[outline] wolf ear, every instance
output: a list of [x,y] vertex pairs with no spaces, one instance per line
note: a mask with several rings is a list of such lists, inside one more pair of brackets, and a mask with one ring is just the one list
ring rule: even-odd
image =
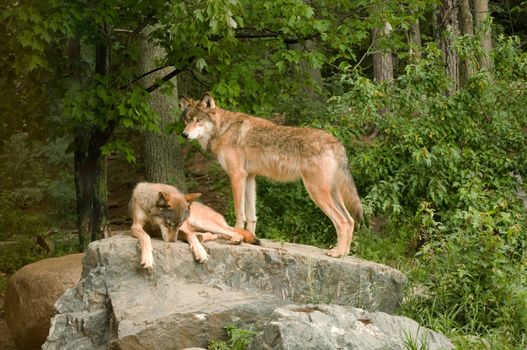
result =
[[185,197],[186,201],[190,203],[196,200],[201,197],[202,194],[200,193],[188,193],[190,194],[186,194]]
[[180,95],[179,98],[179,107],[181,110],[185,110],[192,104],[191,100],[186,97],[182,95]]
[[156,206],[165,208],[169,206],[168,205],[170,199],[170,195],[166,192],[159,192],[158,195],[158,199],[156,203]]
[[207,93],[203,95],[203,96],[201,99],[201,104],[208,109],[214,109],[216,108],[216,104],[213,98]]

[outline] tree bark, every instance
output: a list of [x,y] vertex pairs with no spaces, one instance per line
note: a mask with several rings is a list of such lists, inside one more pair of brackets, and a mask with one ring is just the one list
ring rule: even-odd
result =
[[84,250],[89,243],[107,236],[107,232],[109,223],[107,205],[107,183],[106,158],[101,155],[100,147],[105,144],[109,137],[102,134],[96,129],[92,129],[86,133],[78,129],[74,141],[75,148],[74,152],[76,196],[77,200],[77,224],[80,250]]
[[440,12],[440,38],[441,48],[444,54],[446,74],[451,78],[451,84],[448,91],[449,94],[453,94],[459,88],[459,57],[454,46],[456,40],[459,34],[458,12],[457,1],[453,0],[443,0],[442,6]]
[[373,28],[372,35],[373,44],[372,46],[374,51],[373,56],[373,73],[375,81],[380,82],[393,79],[393,60],[391,50],[382,47],[382,40],[387,38],[390,36],[392,29],[391,25],[387,22],[384,22],[384,29]]
[[419,20],[417,18],[411,25],[408,33],[409,35],[409,41],[410,47],[409,51],[410,57],[413,62],[418,61],[421,57],[421,48],[422,50],[421,36]]
[[489,14],[488,0],[473,0],[474,8],[474,19],[476,31],[478,37],[482,48],[482,54],[479,60],[480,68],[486,70],[492,70],[493,64],[491,57],[492,41]]
[[[470,36],[474,36],[473,23],[473,19],[469,0],[460,0],[459,7],[460,12],[461,30],[462,35]],[[475,71],[472,59],[472,57],[465,57],[461,65],[460,70],[460,80],[462,84],[466,84]]]
[[[156,133],[148,131],[143,131],[143,153],[145,177],[146,181],[155,182],[169,183],[174,185],[183,191],[186,191],[183,159],[181,151],[181,147],[177,139],[176,135],[168,135],[164,133]],[[176,76],[169,81],[175,86],[169,95],[163,93],[158,89],[150,93],[150,100],[151,106],[160,116],[159,124],[162,130],[169,124],[173,123],[177,117],[175,111],[178,102],[177,79]],[[142,55],[139,67],[142,72],[148,72],[155,68],[155,62],[166,55],[164,50],[146,37],[142,39]],[[172,67],[167,67],[149,75],[142,79],[142,84],[146,87],[151,86],[155,83],[156,79],[160,79],[173,69]],[[144,32],[149,33],[150,29]]]

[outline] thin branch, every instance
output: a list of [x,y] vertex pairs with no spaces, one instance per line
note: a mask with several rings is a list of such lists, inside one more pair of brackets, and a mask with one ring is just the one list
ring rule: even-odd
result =
[[207,91],[210,87],[211,86],[205,83],[200,80],[192,69],[188,69],[188,70],[196,81],[201,85],[202,85],[202,86],[207,88]]
[[372,54],[372,52],[370,51],[375,43],[376,35],[376,33],[374,33],[374,36],[372,40],[370,45],[362,57],[358,62],[353,68],[352,70],[358,69],[357,68],[362,62],[365,58],[366,56]]
[[168,66],[161,66],[153,69],[147,72],[142,74],[134,79],[130,84],[132,84],[151,74],[152,74],[160,70],[170,67],[170,65],[166,65]]
[[[241,30],[236,30],[235,37],[238,39],[256,39],[275,38],[279,38],[280,34],[276,32],[270,31],[265,31],[261,32],[255,31],[249,31],[246,29]],[[283,42],[287,44],[291,44],[298,43],[301,41],[310,40],[317,38],[319,34],[314,34],[316,35],[309,36],[302,38],[283,38]]]
[[[162,80],[163,82],[167,82],[168,81],[180,73],[186,70],[186,66],[185,68],[181,68],[175,69],[163,77]],[[159,88],[162,84],[157,82],[145,89],[148,93],[152,92]]]

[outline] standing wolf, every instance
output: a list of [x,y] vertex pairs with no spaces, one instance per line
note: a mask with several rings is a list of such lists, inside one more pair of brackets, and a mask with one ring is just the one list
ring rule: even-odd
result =
[[227,111],[216,106],[214,99],[209,95],[204,95],[199,102],[180,96],[180,107],[183,111],[184,128],[183,135],[190,140],[197,140],[203,149],[212,151],[229,176],[233,193],[237,228],[244,228],[255,233],[256,221],[256,187],[255,176],[261,175],[280,181],[302,180],[311,198],[332,221],[336,229],[338,237],[337,246],[326,254],[333,257],[342,257],[349,253],[355,223],[361,220],[363,212],[359,196],[350,172],[344,147],[337,139],[325,131],[317,129],[280,126],[270,121],[238,112]]

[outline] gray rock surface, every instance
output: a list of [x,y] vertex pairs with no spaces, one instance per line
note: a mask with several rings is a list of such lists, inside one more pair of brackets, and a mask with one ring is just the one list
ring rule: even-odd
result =
[[67,291],[56,303],[57,314],[52,321],[50,332],[43,349],[177,349],[193,347],[206,347],[211,340],[226,340],[224,327],[229,324],[258,331],[263,329],[276,308],[293,303],[325,303],[354,306],[376,311],[392,312],[401,301],[406,278],[402,273],[389,267],[351,257],[336,259],[325,256],[323,250],[307,246],[274,243],[263,239],[263,246],[240,245],[234,246],[209,241],[204,245],[210,256],[207,264],[195,264],[187,244],[182,242],[169,243],[153,239],[155,269],[150,272],[141,268],[138,241],[132,237],[119,235],[107,239],[91,243],[84,259],[82,279],[76,287]]
[[369,312],[358,308],[334,305],[312,305],[291,305],[276,309],[273,313],[271,319],[262,332],[255,337],[250,345],[249,350],[275,349],[280,350],[309,350],[356,349],[381,350],[428,349],[428,350],[453,349],[453,346],[445,336],[420,326],[417,322],[407,318],[398,316],[392,316],[382,312]]

